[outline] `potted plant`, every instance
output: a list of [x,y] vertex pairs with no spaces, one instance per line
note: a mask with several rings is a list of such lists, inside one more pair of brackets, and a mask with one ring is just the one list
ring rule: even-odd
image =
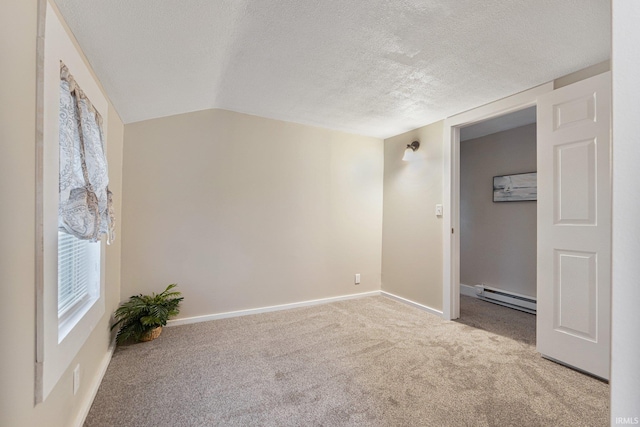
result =
[[141,294],[130,297],[128,301],[120,304],[119,308],[115,311],[114,315],[116,322],[111,326],[111,330],[119,326],[115,341],[120,344],[130,340],[139,341],[150,341],[158,337],[169,318],[178,314],[179,310],[178,306],[183,299],[180,292],[171,290],[178,284],[170,284],[161,294],[143,295]]

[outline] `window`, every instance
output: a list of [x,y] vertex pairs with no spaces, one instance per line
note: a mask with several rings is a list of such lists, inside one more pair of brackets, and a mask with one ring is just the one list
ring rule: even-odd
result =
[[58,342],[62,341],[73,327],[79,322],[100,294],[100,235],[107,234],[112,240],[113,222],[102,126],[102,118],[80,87],[65,65],[61,61],[60,66],[59,128],[59,164],[58,247]]
[[99,296],[100,290],[100,244],[85,240],[81,240],[65,232],[58,231],[58,322],[59,326],[58,341],[62,340],[73,326],[86,312]]

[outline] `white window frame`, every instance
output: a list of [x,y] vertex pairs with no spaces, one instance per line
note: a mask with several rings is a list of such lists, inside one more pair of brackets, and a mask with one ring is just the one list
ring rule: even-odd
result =
[[60,61],[67,65],[79,85],[103,118],[103,128],[106,151],[108,138],[106,131],[108,127],[108,102],[67,32],[56,12],[50,4],[41,0],[39,4],[38,47],[38,134],[36,140],[37,175],[36,180],[37,189],[36,210],[36,356],[35,403],[43,402],[55,387],[105,313],[105,238],[100,240],[100,284],[97,298],[75,313],[75,318],[67,324],[67,330],[60,330],[58,315],[57,270],[58,264],[58,217],[59,143]]

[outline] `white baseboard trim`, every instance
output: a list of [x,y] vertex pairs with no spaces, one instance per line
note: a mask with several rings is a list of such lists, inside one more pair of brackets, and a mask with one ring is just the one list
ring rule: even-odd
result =
[[432,314],[442,317],[443,313],[441,310],[438,310],[402,297],[393,294],[385,291],[380,291],[382,295],[395,300],[412,306]]
[[100,365],[98,374],[93,379],[90,385],[90,393],[85,398],[83,402],[79,413],[76,418],[75,422],[73,425],[77,427],[83,427],[93,402],[96,396],[100,385],[106,373],[116,347],[115,341],[112,341],[107,352],[103,358]]
[[477,297],[476,290],[474,286],[472,286],[464,284],[460,284],[460,294],[472,297]]
[[355,294],[325,298],[272,306],[228,312],[177,319],[168,321],[167,326],[176,326],[195,323],[228,318],[250,315],[270,312],[324,304],[340,301],[371,296],[379,296],[382,291],[371,291]]

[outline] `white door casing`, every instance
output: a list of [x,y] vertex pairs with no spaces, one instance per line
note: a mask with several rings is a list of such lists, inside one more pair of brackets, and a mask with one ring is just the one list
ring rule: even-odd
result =
[[610,361],[611,219],[611,73],[607,72],[540,96],[537,103],[537,141],[538,187],[537,218],[538,241],[537,284],[537,349],[542,355],[605,379],[609,379]]
[[444,206],[443,229],[443,319],[448,320],[459,318],[460,314],[459,298],[460,290],[459,272],[460,264],[460,207],[459,168],[460,160],[459,145],[460,128],[534,106],[538,97],[553,90],[553,81],[459,114],[446,119],[444,123],[443,158],[443,202]]

